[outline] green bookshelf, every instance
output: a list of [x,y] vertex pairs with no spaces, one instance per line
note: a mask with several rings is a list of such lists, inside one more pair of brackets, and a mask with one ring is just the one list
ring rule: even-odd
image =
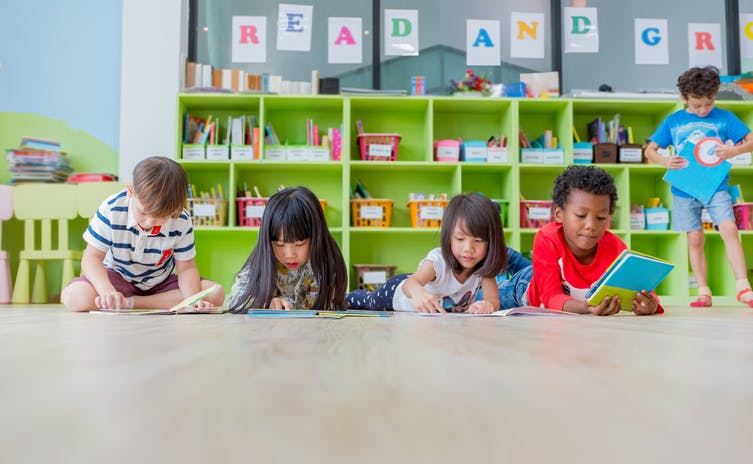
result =
[[[227,220],[220,226],[196,227],[197,261],[201,275],[219,281],[228,291],[234,277],[258,239],[258,228],[239,226],[236,200],[255,185],[266,198],[280,186],[306,185],[327,203],[325,213],[330,228],[342,250],[350,272],[350,289],[355,283],[354,264],[397,265],[397,272],[413,272],[428,250],[439,245],[439,229],[411,228],[408,205],[409,193],[443,193],[480,192],[493,199],[506,200],[505,238],[508,245],[525,252],[531,249],[536,229],[521,228],[520,195],[527,200],[550,200],[554,180],[573,159],[572,127],[585,139],[587,123],[599,116],[608,121],[619,113],[621,124],[632,126],[635,142],[640,143],[650,136],[663,118],[682,107],[680,101],[647,101],[567,99],[498,99],[442,97],[307,96],[180,94],[176,103],[181,127],[176,128],[176,154],[198,191],[221,187],[228,200]],[[312,118],[322,133],[329,127],[342,127],[342,156],[340,161],[274,161],[265,159],[266,146],[260,146],[260,160],[182,160],[183,119],[186,112],[202,117],[212,115],[225,122],[228,116],[253,115],[261,128],[271,122],[283,144],[304,145],[306,140],[306,118]],[[630,230],[629,204],[642,204],[647,197],[659,197],[666,208],[672,206],[669,186],[662,180],[664,168],[645,164],[599,164],[615,178],[619,200],[610,228],[633,249],[674,261],[676,268],[657,290],[667,304],[686,304],[689,300],[687,241],[684,234],[668,231]],[[433,142],[444,139],[485,140],[500,133],[508,137],[509,163],[433,162]],[[351,222],[350,191],[359,179],[374,197],[394,200],[390,228],[354,227]],[[718,232],[708,232],[706,245],[709,277],[716,304],[734,303],[734,283]],[[522,128],[531,140],[550,128],[564,150],[565,163],[557,165],[521,164],[517,133]],[[356,120],[361,120],[366,133],[396,133],[401,135],[397,161],[362,161],[357,144]],[[737,114],[746,124],[753,127],[753,104],[746,102],[718,102],[719,106]],[[733,166],[731,184],[753,185],[753,166]],[[742,231],[741,237],[748,264],[753,263],[753,232]]]

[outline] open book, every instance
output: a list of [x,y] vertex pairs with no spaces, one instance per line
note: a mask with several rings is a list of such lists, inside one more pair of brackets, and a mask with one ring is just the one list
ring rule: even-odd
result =
[[616,259],[607,269],[602,276],[591,287],[586,295],[586,301],[591,305],[597,305],[607,296],[619,296],[622,310],[631,310],[633,296],[642,290],[653,291],[669,273],[675,267],[672,263],[658,258],[626,249]]
[[492,313],[484,314],[476,314],[464,312],[454,313],[423,313],[419,312],[406,314],[413,314],[424,317],[496,317],[519,316],[578,316],[579,314],[533,306],[523,306],[507,309],[499,310]]
[[731,166],[729,162],[718,157],[714,153],[717,147],[723,143],[720,139],[707,137],[700,140],[695,144],[689,142],[685,144],[679,155],[688,160],[687,166],[680,169],[669,169],[664,176],[664,180],[676,188],[705,203],[709,202],[730,171]]
[[90,311],[90,313],[129,315],[162,315],[185,314],[221,314],[227,311],[225,308],[201,309],[194,308],[193,305],[202,299],[218,290],[222,286],[218,285],[214,285],[195,294],[185,299],[169,309],[102,309],[94,311]]
[[389,317],[393,315],[393,312],[383,311],[353,310],[328,311],[308,310],[284,310],[262,309],[252,309],[247,312],[247,317],[256,318],[319,318],[340,319],[346,317]]

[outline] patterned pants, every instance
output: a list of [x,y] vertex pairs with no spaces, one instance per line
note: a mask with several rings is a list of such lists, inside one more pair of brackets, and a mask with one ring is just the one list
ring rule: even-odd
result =
[[397,286],[412,274],[398,274],[389,279],[384,285],[374,291],[360,290],[355,290],[347,294],[346,299],[346,304],[349,309],[382,310],[393,310],[393,297]]

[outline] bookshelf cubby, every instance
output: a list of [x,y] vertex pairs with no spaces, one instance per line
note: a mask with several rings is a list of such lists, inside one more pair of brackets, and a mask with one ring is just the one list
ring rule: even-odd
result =
[[[587,123],[598,117],[609,120],[619,113],[621,123],[632,127],[636,143],[643,143],[667,115],[683,107],[680,101],[560,99],[511,99],[432,97],[317,96],[179,94],[176,108],[182,125],[176,129],[176,155],[197,190],[208,190],[220,184],[229,202],[227,224],[220,227],[196,227],[197,263],[202,275],[222,283],[228,292],[234,277],[258,239],[257,228],[238,226],[236,198],[255,185],[266,198],[280,186],[306,185],[327,203],[325,216],[348,264],[351,290],[357,284],[353,264],[396,264],[398,273],[414,271],[429,249],[439,245],[439,229],[411,228],[408,204],[409,192],[457,194],[463,192],[480,192],[493,199],[508,200],[504,234],[508,245],[525,252],[531,249],[536,229],[520,227],[520,194],[527,200],[550,200],[553,181],[573,159],[572,127],[585,139]],[[265,146],[261,143],[259,160],[202,161],[181,159],[183,120],[186,111],[201,117],[213,115],[223,121],[229,116],[253,115],[261,128],[271,121],[283,145],[303,145],[306,140],[306,118],[312,118],[323,133],[329,127],[342,127],[342,158],[337,161],[272,161],[264,159]],[[630,204],[642,204],[647,197],[657,197],[671,210],[671,190],[663,180],[664,168],[645,164],[599,164],[615,178],[619,200],[610,228],[633,249],[673,261],[676,267],[656,291],[667,304],[685,304],[690,300],[688,252],[685,234],[660,230],[630,230]],[[445,139],[484,140],[503,133],[508,137],[509,163],[433,162],[433,141]],[[350,192],[358,180],[363,183],[374,198],[388,198],[394,201],[390,228],[351,226]],[[718,231],[707,231],[706,246],[709,278],[716,304],[734,304],[734,281]],[[520,163],[518,133],[522,128],[530,140],[551,129],[564,151],[566,161],[558,166]],[[358,119],[367,133],[396,133],[401,135],[397,161],[362,161],[356,141]],[[753,103],[721,101],[716,104],[737,114],[748,126],[753,127]],[[733,166],[730,183],[745,186],[753,185],[753,166]],[[753,267],[753,231],[740,231],[748,265]]]

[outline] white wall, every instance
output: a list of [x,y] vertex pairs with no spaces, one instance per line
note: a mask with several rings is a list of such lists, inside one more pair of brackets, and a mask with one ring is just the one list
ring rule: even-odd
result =
[[186,40],[188,9],[188,0],[123,0],[120,115],[119,175],[122,181],[130,182],[133,168],[142,158],[157,155],[174,157],[177,125],[176,118],[176,96],[180,89],[183,72],[183,58],[187,49]]

